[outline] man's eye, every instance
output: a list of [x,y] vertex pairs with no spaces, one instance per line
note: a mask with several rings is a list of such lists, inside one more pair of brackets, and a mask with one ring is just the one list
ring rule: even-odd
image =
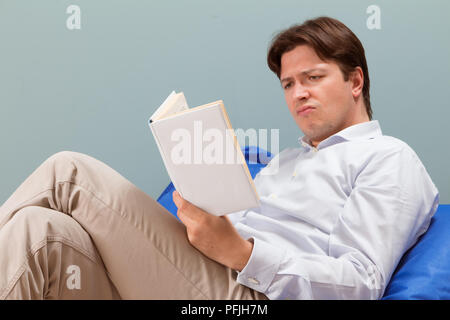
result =
[[291,83],[290,82],[284,85],[284,89],[289,89],[287,88],[291,87]]
[[313,80],[317,80],[321,78],[321,76],[310,76],[309,79],[315,81]]

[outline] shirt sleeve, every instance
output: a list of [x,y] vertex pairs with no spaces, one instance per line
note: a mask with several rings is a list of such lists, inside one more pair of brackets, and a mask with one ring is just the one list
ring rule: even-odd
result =
[[408,145],[382,154],[378,154],[362,168],[353,184],[351,192],[341,212],[329,237],[328,254],[301,254],[280,248],[254,237],[254,247],[250,258],[244,269],[238,273],[237,281],[264,294],[270,299],[377,299],[381,298],[395,268],[402,256],[428,228],[431,219],[437,208],[439,201],[439,194],[424,167],[415,153]]

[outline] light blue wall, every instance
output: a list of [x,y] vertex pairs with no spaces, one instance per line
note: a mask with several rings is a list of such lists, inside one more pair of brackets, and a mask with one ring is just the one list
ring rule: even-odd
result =
[[[280,129],[280,149],[297,145],[297,139],[301,134],[288,112],[278,80],[266,67],[267,44],[277,31],[312,17],[327,15],[341,20],[355,32],[365,46],[371,79],[371,93],[374,117],[380,121],[384,133],[404,140],[417,152],[441,193],[441,203],[450,203],[449,137],[450,98],[450,1],[349,1],[323,0],[305,1],[229,0],[225,1],[63,0],[30,1],[26,0],[0,0],[0,203],[6,200],[22,181],[46,158],[57,151],[72,150],[89,154],[107,163],[153,197],[157,197],[169,181],[166,171],[146,122],[148,118],[172,89],[184,92],[191,107],[223,98],[234,128]],[[66,26],[66,9],[71,3],[81,7],[81,30],[68,30]],[[368,30],[366,8],[373,3],[381,8],[381,30]]]

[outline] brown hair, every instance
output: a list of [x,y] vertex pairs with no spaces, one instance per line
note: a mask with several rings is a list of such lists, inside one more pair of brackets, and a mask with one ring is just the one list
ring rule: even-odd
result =
[[279,78],[281,70],[281,59],[282,55],[300,45],[308,45],[313,48],[318,56],[324,61],[329,60],[336,62],[339,66],[343,74],[345,81],[348,81],[350,73],[357,67],[361,67],[364,77],[364,83],[362,92],[367,113],[371,121],[372,119],[372,111],[370,101],[370,83],[368,69],[363,46],[355,34],[346,26],[341,22],[335,19],[327,17],[319,17],[317,18],[308,20],[300,25],[295,25],[281,32],[274,37],[268,51],[267,60],[268,66]]

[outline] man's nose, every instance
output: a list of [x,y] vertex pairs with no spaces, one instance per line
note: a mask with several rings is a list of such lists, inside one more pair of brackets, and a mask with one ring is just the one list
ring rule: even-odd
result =
[[294,92],[294,97],[297,99],[305,99],[309,98],[309,91],[305,87],[300,84],[296,84]]

